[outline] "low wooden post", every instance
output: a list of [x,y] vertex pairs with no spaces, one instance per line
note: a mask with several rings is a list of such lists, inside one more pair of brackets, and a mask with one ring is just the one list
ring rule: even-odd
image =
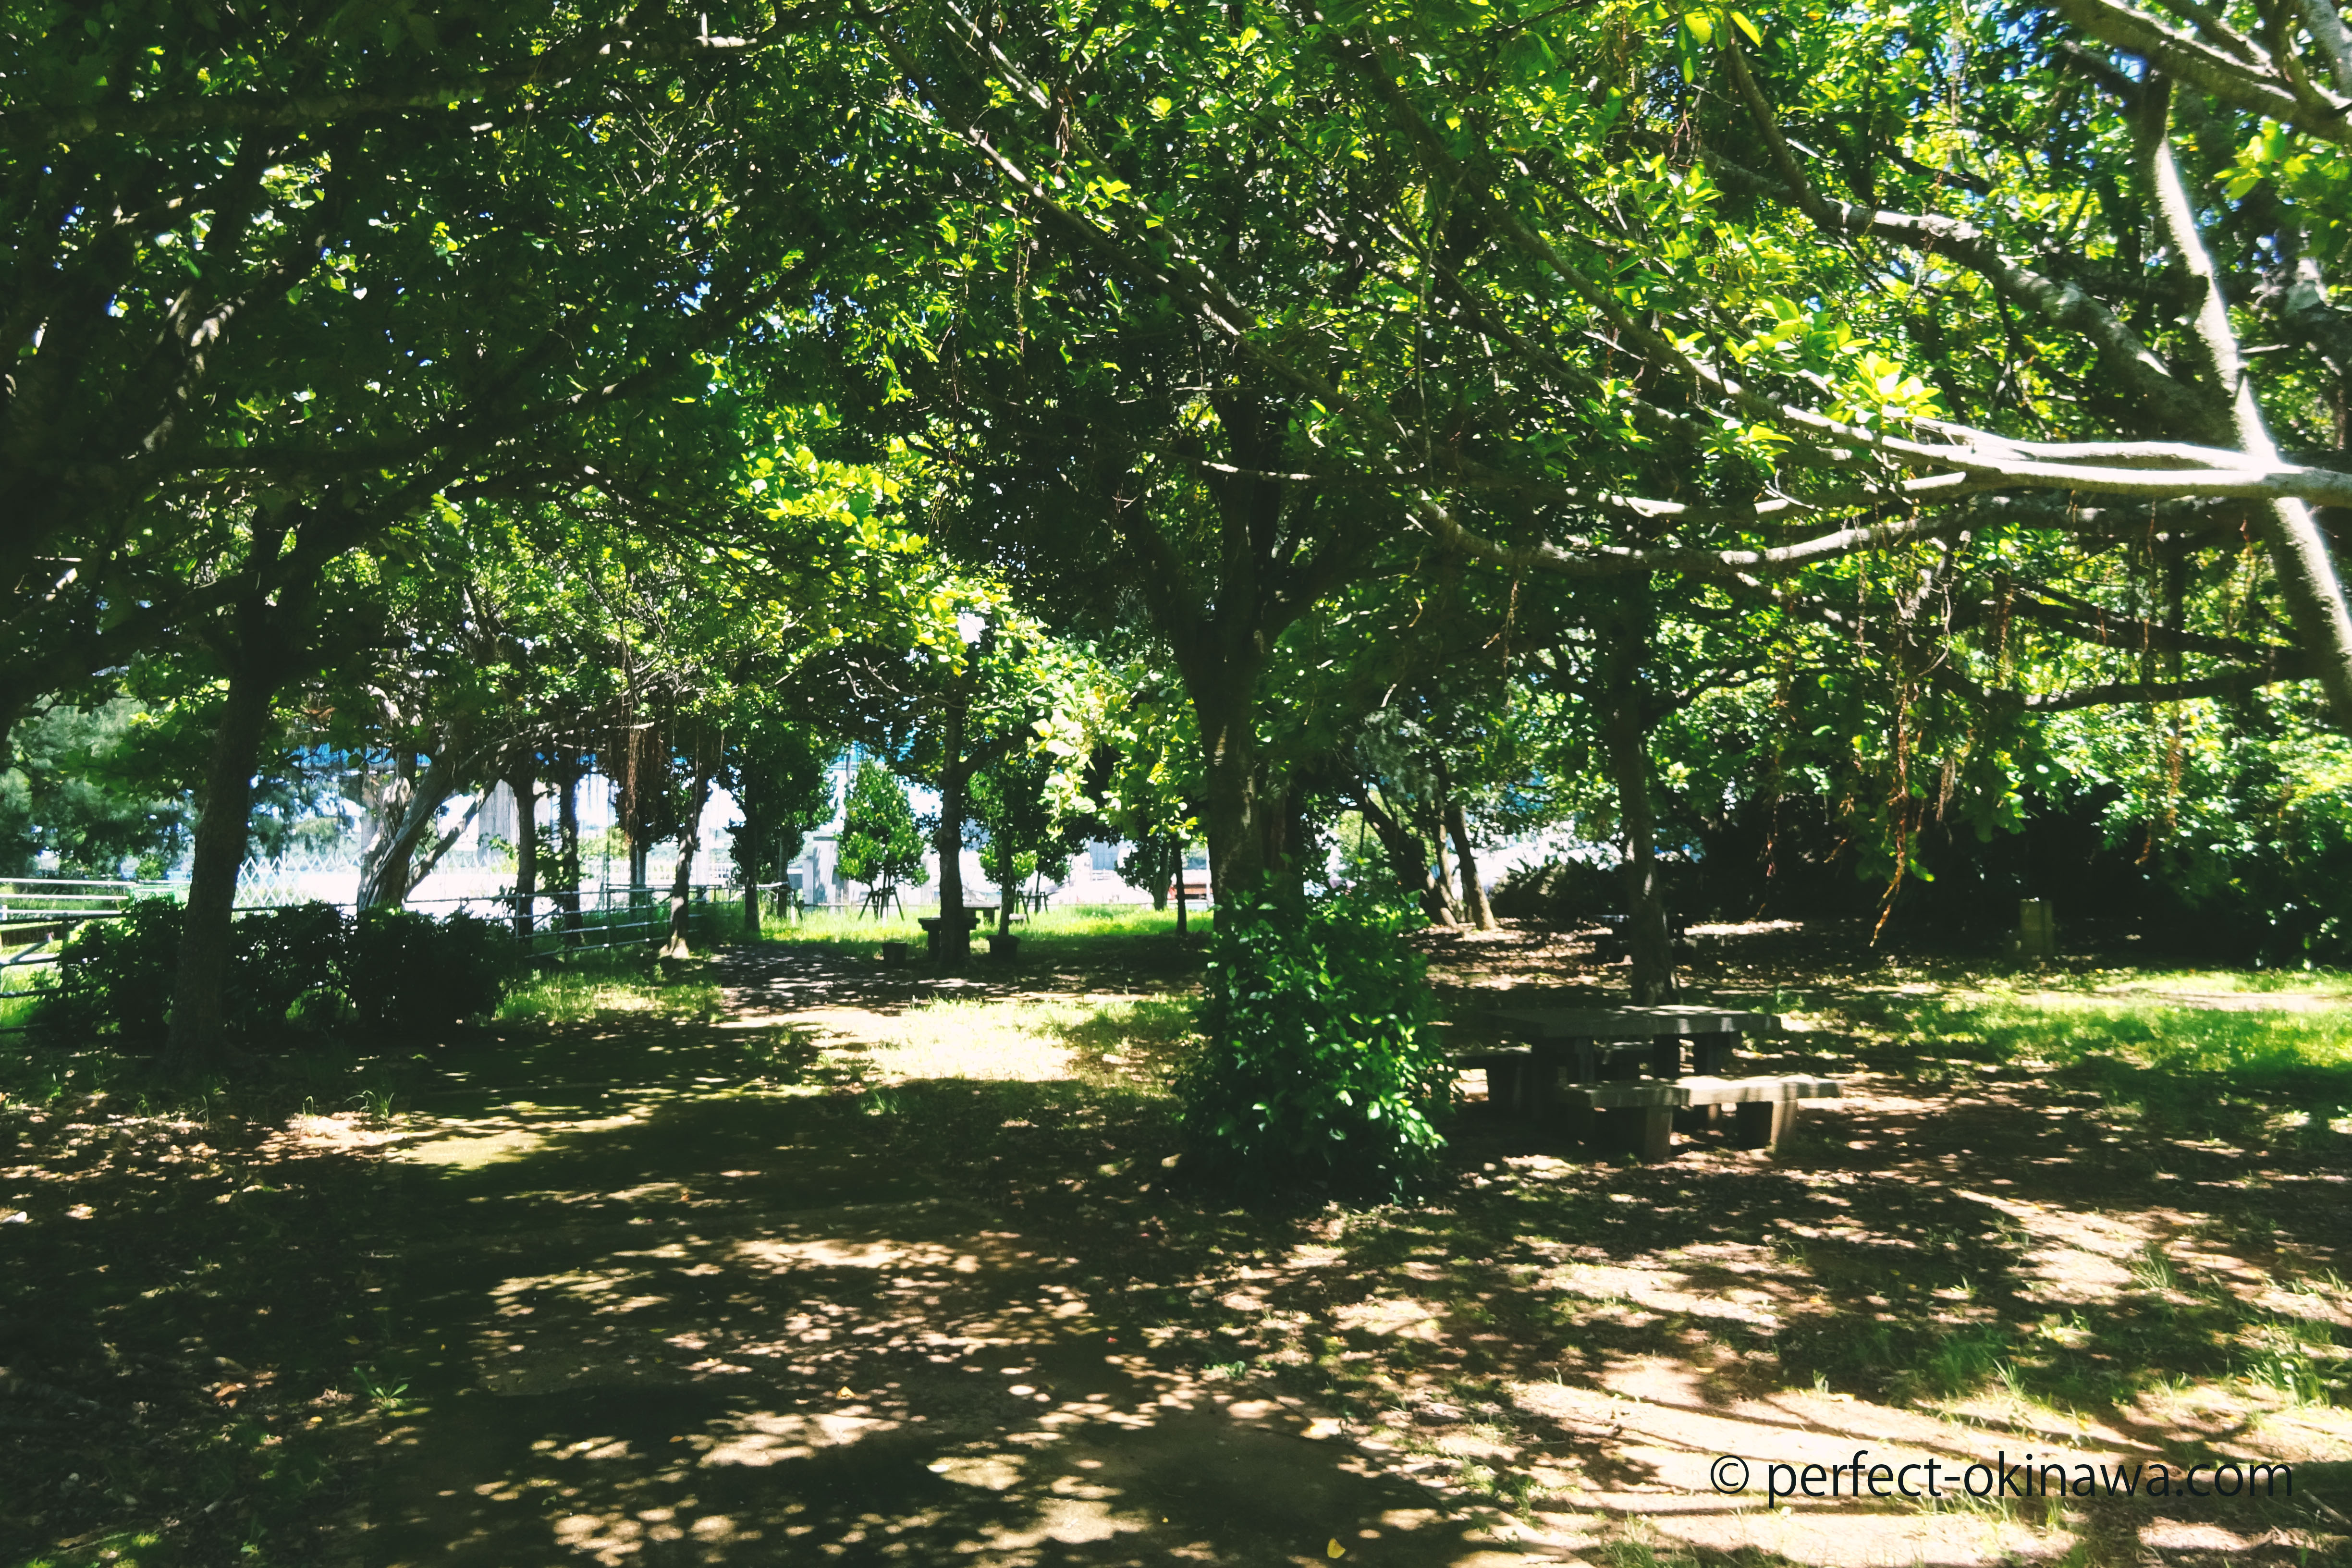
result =
[[2018,957],[2034,960],[2048,960],[2055,957],[2054,919],[2050,904],[2039,898],[2020,900],[2016,942]]

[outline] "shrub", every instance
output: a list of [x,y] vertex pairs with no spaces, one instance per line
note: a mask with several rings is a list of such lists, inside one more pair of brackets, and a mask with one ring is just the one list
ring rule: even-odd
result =
[[1211,1164],[1265,1180],[1320,1182],[1355,1196],[1397,1195],[1433,1168],[1443,1140],[1433,1121],[1449,1100],[1452,1068],[1426,1026],[1433,1006],[1421,960],[1401,939],[1422,922],[1417,913],[1391,894],[1358,891],[1319,899],[1261,890],[1229,897],[1220,905],[1200,1021],[1205,1039],[1181,1069],[1178,1084],[1185,1131]]
[[[439,1027],[495,1008],[516,960],[513,943],[502,926],[461,913],[438,921],[407,910],[366,910],[355,921],[330,904],[312,903],[244,915],[233,924],[224,1011],[227,1032],[251,1046],[277,1044],[291,1034],[357,1027],[391,1030]],[[175,978],[184,909],[169,899],[138,900],[121,918],[85,922],[66,943],[54,975],[37,1002],[32,1021],[47,1037],[71,1044],[109,1036],[138,1049],[161,1046]]]
[[[264,1038],[282,1032],[298,1000],[317,988],[335,985],[341,978],[347,955],[349,924],[340,910],[322,902],[311,902],[244,915],[233,922],[231,955],[225,1011],[230,1028],[249,1037]],[[305,1023],[316,1016],[306,1008]]]
[[166,897],[135,900],[121,918],[83,922],[71,933],[32,1014],[33,1026],[53,1038],[74,1042],[107,1035],[161,1044],[176,968],[183,916],[181,905]]
[[495,1008],[516,958],[512,941],[498,924],[458,911],[439,921],[415,911],[396,909],[362,910],[352,932],[344,985],[360,1025],[390,1031],[440,1027]]

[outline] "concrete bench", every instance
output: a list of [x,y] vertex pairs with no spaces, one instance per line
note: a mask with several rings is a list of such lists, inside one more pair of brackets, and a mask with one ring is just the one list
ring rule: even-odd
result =
[[1836,1079],[1793,1075],[1743,1078],[1685,1077],[1677,1079],[1615,1082],[1574,1086],[1560,1090],[1570,1107],[1595,1114],[1596,1121],[1616,1122],[1627,1135],[1624,1140],[1647,1162],[1671,1158],[1675,1112],[1694,1108],[1735,1107],[1737,1141],[1742,1148],[1775,1150],[1805,1100],[1842,1098],[1842,1088]]
[[1538,1054],[1572,1062],[1576,1082],[1638,1079],[1644,1069],[1659,1079],[1676,1079],[1683,1071],[1684,1040],[1690,1041],[1690,1068],[1700,1076],[1724,1075],[1732,1067],[1742,1038],[1771,1033],[1780,1026],[1777,1016],[1741,1009],[1682,1005],[1601,1007],[1507,1007],[1491,1009],[1490,1016],[1504,1033],[1528,1043]]
[[1489,1105],[1513,1114],[1529,1113],[1539,1108],[1538,1071],[1540,1060],[1530,1047],[1501,1047],[1458,1053],[1453,1058],[1455,1068],[1483,1070],[1486,1076]]
[[[943,923],[943,916],[919,917],[916,923],[923,931],[926,952],[936,957],[938,952],[938,936]],[[968,931],[976,930],[982,919],[992,911],[982,907],[967,907],[962,910],[964,929]]]

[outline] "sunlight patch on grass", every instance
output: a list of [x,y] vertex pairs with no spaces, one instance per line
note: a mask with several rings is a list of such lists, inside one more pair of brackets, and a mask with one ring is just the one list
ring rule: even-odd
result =
[[[2176,1128],[2201,1131],[2267,1122],[2274,1134],[2325,1139],[2352,1131],[2352,1007],[2305,991],[2303,1005],[2279,1009],[2189,1005],[2185,1000],[1984,987],[1937,996],[1880,1000],[1848,1009],[1860,1022],[1889,1031],[1895,1044],[1916,1052],[1915,1070],[1930,1079],[1950,1076],[1956,1064],[1974,1061],[2053,1076],[2095,1089],[2112,1109]],[[2199,984],[2231,978],[2203,974]]]
[[494,1016],[499,1022],[570,1023],[616,1014],[650,1014],[677,1017],[714,1017],[724,1009],[723,994],[717,981],[701,976],[674,981],[648,972],[600,966],[577,969],[549,969],[517,985],[503,998]]
[[949,1078],[1037,1081],[1071,1077],[1071,1049],[1052,1037],[1048,1021],[1066,1008],[1053,1003],[944,1000],[916,1006],[896,1021],[870,1054],[875,1069],[887,1079]]
[[[820,910],[805,911],[792,921],[772,913],[762,917],[762,942],[824,944],[861,950],[887,942],[907,942],[919,952],[925,936],[917,921],[935,914],[935,908],[917,906],[877,921],[837,906]],[[1024,954],[1034,947],[1052,947],[1066,940],[1172,935],[1176,931],[1174,909],[1156,912],[1149,906],[1080,906],[1016,918],[1012,932],[1022,939]],[[1190,931],[1202,934],[1210,928],[1209,910],[1197,909],[1190,912]],[[974,934],[975,948],[984,952],[984,936],[993,929],[992,910]]]
[[1039,1082],[1080,1078],[1105,1081],[1155,1077],[1159,1061],[1179,1047],[1191,1029],[1191,1009],[1187,1004],[1153,998],[1104,1000],[1045,999],[935,1000],[911,1008],[863,1037],[864,1054],[875,1073],[889,1082],[925,1078]]
[[[2352,1006],[2352,973],[2328,969],[2273,969],[2269,970],[2171,970],[2095,971],[2084,975],[2051,974],[2022,977],[2012,983],[2013,987],[2098,994],[2134,994],[2159,996],[2275,998],[2284,1001],[2315,1000]],[[2118,973],[2128,973],[2129,979],[2117,980]]]

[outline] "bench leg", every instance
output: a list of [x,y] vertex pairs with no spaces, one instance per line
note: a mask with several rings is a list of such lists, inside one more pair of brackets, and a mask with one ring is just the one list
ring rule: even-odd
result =
[[1658,1036],[1652,1038],[1649,1060],[1651,1075],[1659,1079],[1673,1079],[1683,1076],[1683,1038],[1679,1036]]
[[1739,1037],[1736,1031],[1700,1034],[1693,1037],[1694,1071],[1700,1076],[1727,1076],[1737,1052]]
[[1745,1102],[1737,1106],[1738,1120],[1737,1126],[1738,1146],[1744,1149],[1776,1150],[1787,1131],[1795,1123],[1799,1102],[1794,1100]]
[[1672,1159],[1674,1110],[1664,1107],[1630,1107],[1590,1110],[1588,1142],[1609,1152],[1631,1152],[1645,1163],[1658,1163]]
[[1528,1061],[1523,1070],[1526,1088],[1525,1113],[1532,1119],[1544,1120],[1559,1103],[1558,1087],[1560,1069],[1559,1063],[1538,1053]]
[[1643,1120],[1639,1154],[1644,1163],[1660,1163],[1671,1159],[1673,1147],[1673,1110],[1668,1108],[1645,1108],[1641,1113]]

